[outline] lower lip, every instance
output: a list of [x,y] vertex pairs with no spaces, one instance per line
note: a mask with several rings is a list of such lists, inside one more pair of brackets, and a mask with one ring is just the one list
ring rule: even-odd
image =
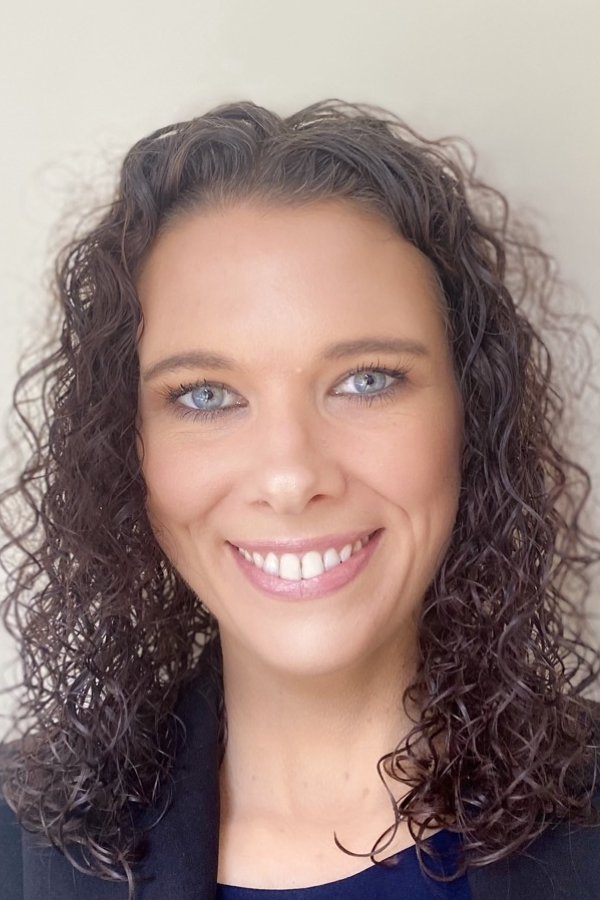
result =
[[365,546],[344,562],[318,576],[306,580],[290,581],[268,574],[246,560],[234,545],[229,544],[235,560],[242,572],[254,586],[265,592],[287,600],[306,600],[321,597],[332,593],[351,583],[368,564],[379,542],[383,529],[374,533]]

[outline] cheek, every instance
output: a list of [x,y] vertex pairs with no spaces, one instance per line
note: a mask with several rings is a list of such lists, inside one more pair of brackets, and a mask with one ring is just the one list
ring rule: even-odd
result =
[[357,464],[365,471],[369,470],[369,479],[372,487],[389,501],[411,515],[413,519],[417,516],[422,516],[429,526],[436,526],[435,520],[439,520],[439,528],[446,529],[453,525],[456,514],[460,484],[461,433],[457,417],[429,416],[425,421],[416,419],[402,424],[396,434],[370,448],[362,447],[361,459]]
[[143,473],[148,492],[147,509],[152,524],[175,531],[201,519],[212,506],[224,489],[223,481],[224,473],[220,474],[218,465],[210,452],[200,452],[187,440],[162,440],[149,437],[144,439]]

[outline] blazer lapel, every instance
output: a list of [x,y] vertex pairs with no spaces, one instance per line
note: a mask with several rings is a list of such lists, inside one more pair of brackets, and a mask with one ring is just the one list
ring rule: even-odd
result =
[[[185,735],[173,773],[173,801],[159,823],[147,833],[148,853],[138,868],[135,900],[164,900],[168,897],[176,897],[180,900],[211,900],[215,897],[218,865],[219,809],[219,715],[220,675],[210,662],[210,653],[209,662],[204,664],[200,676],[185,689],[177,712],[185,728]],[[55,848],[41,848],[33,835],[23,832],[23,900],[126,900],[128,891],[125,883],[116,884],[82,874]],[[152,821],[152,811],[143,814],[141,823]]]

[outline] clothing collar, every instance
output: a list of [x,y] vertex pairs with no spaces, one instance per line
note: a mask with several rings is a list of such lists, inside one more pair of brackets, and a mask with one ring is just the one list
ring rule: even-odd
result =
[[[215,900],[217,883],[219,827],[219,770],[222,691],[218,646],[215,642],[204,655],[198,676],[184,691],[177,712],[185,731],[172,776],[173,799],[165,815],[148,833],[148,852],[137,870],[138,884],[134,900]],[[473,900],[546,900],[550,897],[571,900],[596,897],[600,877],[600,828],[578,828],[564,823],[549,828],[525,851],[513,857],[469,872],[469,882]],[[126,900],[128,887],[81,874],[55,848],[39,848],[33,835],[23,832],[23,899],[31,900]],[[600,722],[600,706],[592,705],[594,718]],[[593,800],[600,813],[600,796],[598,792]],[[146,814],[148,821],[158,815],[155,809]]]
[[[183,737],[172,776],[172,801],[165,815],[147,833],[148,848],[143,861],[136,869],[137,881],[135,900],[164,900],[171,897],[180,900],[214,900],[217,882],[219,823],[219,750],[221,678],[212,652],[203,654],[202,667],[197,677],[185,689],[176,711],[183,726]],[[33,835],[23,831],[23,900],[126,900],[128,891],[126,884],[110,882],[79,872],[57,849],[40,847]],[[141,819],[141,825],[157,819],[157,810],[149,810]]]

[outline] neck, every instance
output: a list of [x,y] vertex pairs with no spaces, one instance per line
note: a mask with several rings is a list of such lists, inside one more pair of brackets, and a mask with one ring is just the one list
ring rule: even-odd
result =
[[377,772],[377,763],[381,756],[395,748],[410,727],[402,702],[402,694],[414,674],[415,656],[396,644],[379,648],[376,655],[342,671],[312,676],[275,672],[253,660],[252,664],[224,639],[223,646],[225,704],[227,709],[228,739],[221,775],[222,800],[228,812],[253,818],[257,815],[307,821],[344,822],[347,815],[391,819],[390,797]]

